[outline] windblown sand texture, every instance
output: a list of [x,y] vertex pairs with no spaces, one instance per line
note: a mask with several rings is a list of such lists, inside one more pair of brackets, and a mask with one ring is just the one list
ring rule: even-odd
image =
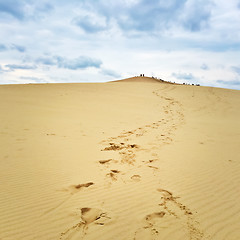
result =
[[148,78],[132,78],[126,80],[106,83],[12,85],[0,86],[0,234],[0,240],[30,240],[34,239],[69,240],[81,239],[88,240],[104,239],[109,240],[143,240],[147,239],[184,240],[214,239],[219,240],[240,240],[240,91],[203,87],[170,84]]

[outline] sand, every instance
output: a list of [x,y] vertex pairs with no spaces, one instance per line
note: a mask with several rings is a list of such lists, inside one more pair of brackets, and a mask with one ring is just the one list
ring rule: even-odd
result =
[[133,78],[128,80],[105,83],[51,84],[0,85],[0,240],[61,239],[92,239],[124,240],[131,239],[182,239],[201,239],[236,240],[240,238],[240,149],[240,91],[206,87],[169,84],[147,78]]

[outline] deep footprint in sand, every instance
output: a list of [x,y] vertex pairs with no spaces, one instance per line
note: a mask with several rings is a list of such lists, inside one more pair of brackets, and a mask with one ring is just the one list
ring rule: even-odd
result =
[[87,231],[90,225],[94,223],[94,224],[103,226],[104,225],[111,219],[107,214],[108,213],[104,212],[100,209],[96,208],[91,208],[85,207],[80,209],[81,217],[79,222],[68,229],[64,232],[61,233],[61,235],[60,239],[71,239],[74,235],[78,234],[81,240],[87,233]]
[[110,173],[106,174],[106,176],[111,178],[113,181],[117,181],[118,177],[118,174],[121,172],[118,170],[111,170]]
[[105,164],[109,164],[113,159],[109,159],[107,160],[100,160],[99,163],[103,165]]
[[126,144],[122,142],[120,143],[109,143],[109,146],[104,148],[105,149],[100,150],[103,151],[119,151],[123,149],[129,149],[138,148],[140,147],[136,144],[130,144],[124,145]]
[[66,190],[70,192],[72,194],[74,194],[84,189],[85,188],[87,188],[95,184],[92,182],[87,182],[89,183],[79,184],[69,186]]
[[81,218],[84,224],[87,225],[101,218],[102,213],[103,214],[101,210],[96,208],[81,208]]

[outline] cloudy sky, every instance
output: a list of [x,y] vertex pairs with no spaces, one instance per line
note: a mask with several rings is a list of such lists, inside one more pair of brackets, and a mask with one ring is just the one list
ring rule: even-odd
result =
[[148,76],[152,76],[171,81],[182,83],[198,83],[202,85],[229,88],[240,89],[240,0],[101,0],[47,0],[0,0],[0,84],[23,83],[70,82],[101,82],[134,76],[143,73]]

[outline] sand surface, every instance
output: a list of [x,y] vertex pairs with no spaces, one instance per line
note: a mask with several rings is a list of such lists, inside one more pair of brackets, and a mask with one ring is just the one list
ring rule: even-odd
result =
[[192,240],[201,239],[240,240],[240,91],[203,87],[168,84],[146,78],[135,78],[129,80],[107,83],[4,85],[0,86],[0,240],[65,239],[139,240],[143,239]]

